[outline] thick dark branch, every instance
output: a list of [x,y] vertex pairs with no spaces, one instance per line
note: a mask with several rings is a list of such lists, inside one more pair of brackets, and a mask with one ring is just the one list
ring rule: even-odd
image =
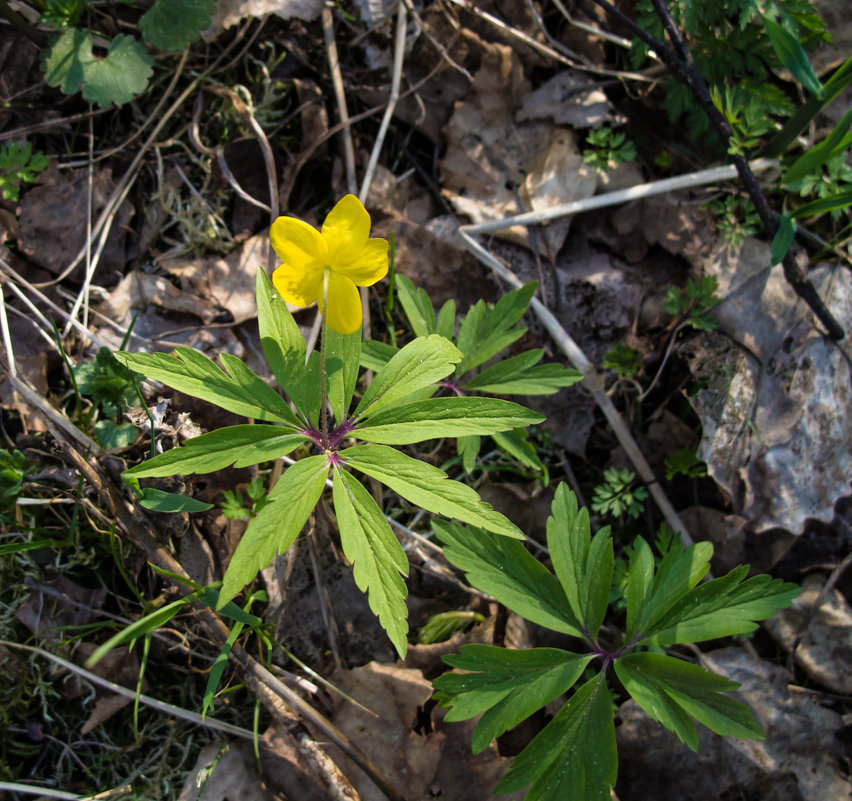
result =
[[[730,125],[712,100],[706,81],[694,61],[684,39],[663,0],[651,0],[675,49],[673,50],[646,32],[634,21],[615,8],[606,0],[593,0],[597,5],[625,26],[652,49],[678,79],[689,87],[699,104],[708,116],[726,148],[732,136]],[[788,251],[782,262],[785,277],[796,293],[811,309],[833,340],[840,340],[845,337],[845,333],[819,296],[814,286],[798,266],[792,252]],[[766,230],[773,238],[778,229],[778,224],[756,179],[744,157],[735,155],[733,159],[741,180]]]

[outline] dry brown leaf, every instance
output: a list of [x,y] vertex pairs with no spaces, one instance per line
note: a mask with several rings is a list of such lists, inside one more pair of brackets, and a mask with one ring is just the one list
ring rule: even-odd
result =
[[605,122],[611,122],[613,117],[613,109],[605,93],[600,89],[583,73],[577,70],[567,69],[558,73],[536,90],[526,99],[516,115],[516,121],[521,122],[531,120],[550,120],[559,125],[567,125],[573,128],[597,128]]
[[213,17],[210,26],[203,34],[204,41],[213,41],[225,30],[250,17],[260,18],[272,13],[284,19],[296,18],[307,21],[315,19],[321,12],[325,0],[218,0],[216,12]]
[[[185,290],[191,290],[207,303],[208,313],[217,316],[223,311],[229,312],[235,325],[257,317],[255,290],[257,269],[266,269],[269,256],[269,234],[265,232],[248,239],[237,249],[227,256],[211,256],[204,259],[171,258],[161,260],[160,265],[164,270],[179,277]],[[277,257],[271,256],[277,265]],[[288,306],[292,310],[297,307]]]
[[[546,210],[563,203],[592,195],[598,182],[594,170],[583,162],[571,131],[540,122],[517,124],[513,113],[529,94],[529,86],[515,50],[499,44],[486,44],[483,51],[482,65],[474,76],[473,94],[457,104],[446,130],[447,148],[440,165],[443,192],[459,213],[468,216],[475,223],[500,219],[530,210]],[[564,217],[543,227],[540,233],[547,251],[555,257],[564,242],[570,222]],[[496,235],[529,246],[528,228],[518,226],[498,231]]]
[[164,276],[154,275],[137,270],[131,270],[113,290],[98,310],[116,322],[129,321],[133,310],[143,311],[149,306],[154,306],[159,309],[190,314],[208,323],[212,322],[219,310],[206,303],[195,294],[182,291],[176,287]]
[[14,614],[18,620],[32,632],[44,643],[53,643],[64,639],[63,628],[70,626],[82,626],[91,619],[93,609],[99,609],[107,594],[106,588],[90,589],[81,587],[51,567],[46,570],[44,585],[60,595],[59,599],[36,588]]
[[393,232],[396,248],[395,263],[396,269],[409,277],[418,286],[427,292],[436,310],[449,299],[456,300],[458,313],[464,313],[473,304],[482,299],[491,302],[496,300],[494,288],[473,256],[463,247],[457,234],[458,222],[449,215],[432,219],[427,226],[418,225],[408,220],[394,219],[388,228]]
[[[723,575],[739,565],[750,562],[746,555],[746,546],[744,526],[746,522],[744,518],[717,509],[700,506],[693,506],[678,512],[683,523],[696,541],[710,541],[714,547],[712,562],[713,573]],[[759,573],[761,568],[752,563],[752,568]],[[767,569],[772,565],[766,565]]]
[[796,662],[811,679],[841,695],[852,695],[852,608],[840,592],[833,588],[812,617],[813,607],[825,584],[825,577],[818,574],[810,574],[802,581],[801,592],[790,607],[782,610],[774,617],[764,622],[764,626],[781,645],[789,651],[798,637],[802,637],[794,654]]
[[[30,318],[8,315],[8,325],[17,374],[22,377],[43,397],[47,397],[47,385],[48,357],[55,353],[48,349],[45,340],[37,329],[40,324]],[[26,429],[30,432],[47,430],[42,416],[34,412],[32,405],[22,398],[12,386],[11,382],[4,376],[0,383],[0,404],[5,408],[16,408]]]
[[[133,689],[137,688],[140,666],[137,653],[123,648],[116,648],[106,654],[91,670],[98,676],[119,685]],[[96,699],[93,709],[80,729],[80,734],[85,735],[109,719],[119,711],[133,702],[132,698],[114,693],[101,687],[95,687]],[[96,643],[80,642],[74,652],[74,658],[77,663],[82,665],[94,652],[98,646]],[[143,679],[141,691],[146,692],[148,685],[147,680]]]
[[[439,798],[443,801],[469,801],[473,799],[487,799],[508,766],[508,760],[499,756],[494,744],[476,756],[469,749],[474,722],[444,723],[443,715],[433,710],[431,718],[424,706],[432,695],[431,685],[418,670],[373,662],[334,677],[334,683],[377,715],[376,720],[353,704],[339,703],[331,720],[362,749],[406,798]],[[335,748],[330,748],[333,757],[351,780],[365,801],[381,801],[385,799],[370,781]],[[524,791],[500,797],[513,801],[521,801]]]
[[[214,743],[204,747],[199,754],[194,767],[190,772],[178,797],[178,801],[276,801],[276,796],[267,788],[258,772],[251,744],[243,741],[235,741],[228,745],[223,755],[218,759],[223,746]],[[308,801],[314,801],[302,796],[291,796]]]
[[[21,250],[31,261],[54,274],[60,273],[85,246],[88,226],[88,170],[60,172],[52,166],[40,176],[41,184],[22,195],[18,236]],[[131,203],[125,200],[118,209],[96,271],[96,283],[102,286],[113,286],[123,274],[126,264],[125,241],[129,223],[135,212]],[[92,220],[96,219],[105,206],[116,186],[109,168],[94,171],[92,193]],[[81,264],[73,274],[81,274],[83,269]]]
[[840,749],[834,734],[843,723],[840,715],[819,705],[812,696],[790,692],[787,685],[791,677],[784,669],[761,660],[754,660],[739,648],[727,648],[704,655],[705,666],[742,684],[734,696],[749,706],[766,731],[766,740],[759,741],[717,736],[699,724],[700,743],[697,755],[660,725],[652,720],[631,700],[621,706],[618,715],[621,723],[616,729],[620,757],[619,780],[616,791],[621,801],[645,801],[652,798],[689,799],[693,801],[718,801],[722,799],[760,798],[775,801],[821,801],[846,798],[850,785],[838,769]]
[[[810,312],[785,283],[779,266],[768,271],[769,245],[752,240],[739,251],[745,258],[741,261],[730,255],[707,262],[708,271],[719,276],[721,286],[730,288],[728,298],[714,310],[727,336],[717,333],[701,336],[689,345],[688,356],[693,374],[709,379],[706,387],[690,398],[703,424],[703,435],[698,455],[708,466],[709,473],[733,502],[735,512],[745,517],[756,532],[778,526],[799,534],[808,518],[831,521],[836,500],[849,494],[852,471],[852,387],[849,364],[852,347],[847,342],[829,343],[812,325]],[[810,274],[821,297],[846,331],[852,324],[852,277],[841,265],[832,265]]]

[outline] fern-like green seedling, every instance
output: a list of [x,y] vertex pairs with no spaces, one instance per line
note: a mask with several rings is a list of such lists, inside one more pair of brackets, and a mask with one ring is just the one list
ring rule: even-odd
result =
[[731,195],[722,198],[708,203],[707,207],[712,211],[716,218],[716,226],[729,246],[735,249],[740,247],[746,238],[755,235],[760,228],[760,219],[750,199],[744,199]]
[[613,584],[614,564],[612,542],[608,526],[591,536],[588,514],[565,485],[558,486],[547,526],[547,540],[554,571],[547,570],[519,542],[438,520],[434,527],[448,561],[464,572],[469,583],[532,622],[579,639],[583,652],[549,648],[514,650],[488,645],[467,645],[443,660],[463,672],[450,672],[433,681],[437,700],[449,709],[446,720],[455,721],[480,716],[472,738],[475,753],[537,711],[567,693],[567,702],[516,758],[494,792],[499,794],[528,789],[526,801],[561,799],[596,801],[608,798],[617,776],[617,753],[608,670],[611,666],[621,684],[650,717],[666,726],[694,751],[698,749],[697,721],[719,734],[759,740],[765,735],[747,707],[727,694],[739,685],[704,668],[660,652],[662,647],[746,633],[793,601],[799,588],[764,575],[747,578],[748,567],[740,566],[721,578],[699,583],[708,571],[712,545],[703,542],[685,549],[672,538],[657,565],[646,540],[637,537],[630,555],[623,591],[626,606],[625,631],[616,646],[604,645],[599,636]]
[[618,375],[624,378],[632,378],[642,367],[642,359],[641,354],[631,347],[623,343],[619,343],[608,350],[603,357],[601,365],[605,369],[615,370]]
[[583,162],[591,165],[600,172],[605,172],[611,167],[620,163],[632,161],[636,158],[635,144],[626,139],[624,132],[616,132],[609,128],[604,126],[595,130],[590,130],[585,142],[591,146],[583,151]]
[[712,307],[719,303],[720,299],[715,293],[718,288],[718,282],[715,276],[702,276],[697,280],[689,278],[685,289],[673,286],[668,287],[666,299],[663,305],[664,310],[673,315],[680,318],[689,326],[698,330],[712,330],[718,327],[718,321],[711,312]]
[[619,518],[626,513],[630,518],[637,518],[643,510],[643,503],[648,497],[648,491],[643,486],[633,486],[636,474],[626,469],[608,468],[604,473],[604,481],[595,488],[591,506],[595,512]]
[[47,168],[49,160],[45,154],[39,151],[33,153],[32,144],[28,142],[24,143],[11,142],[5,145],[0,145],[0,191],[4,200],[18,201],[21,184],[33,182],[41,171]]
[[666,479],[671,480],[677,475],[683,475],[689,478],[699,478],[707,475],[707,466],[698,458],[694,449],[689,448],[685,448],[677,451],[667,458],[665,463],[666,473]]

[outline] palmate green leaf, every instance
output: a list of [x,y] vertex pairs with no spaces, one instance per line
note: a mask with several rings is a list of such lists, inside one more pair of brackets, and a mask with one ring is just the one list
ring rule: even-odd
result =
[[647,714],[673,732],[693,751],[697,753],[699,741],[697,728],[691,719],[690,715],[721,736],[733,735],[745,739],[763,739],[765,735],[747,706],[723,694],[738,688],[739,684],[695,665],[668,656],[647,652],[632,653],[614,662],[615,671],[625,688]]
[[434,398],[392,406],[360,422],[352,433],[356,438],[370,442],[389,444],[409,444],[435,438],[493,434],[497,432],[539,423],[545,420],[544,416],[512,402],[497,399],[466,397]]
[[515,726],[574,685],[589,662],[594,658],[593,654],[581,655],[554,648],[536,648],[525,650],[510,650],[500,647],[476,644],[462,645],[459,653],[443,656],[444,662],[467,673],[446,673],[434,681],[433,686],[451,698],[452,709],[446,716],[446,721],[457,721],[483,714],[474,731],[472,747],[474,753],[480,753],[494,739]]
[[45,72],[45,80],[50,86],[59,87],[65,94],[72,94],[82,88],[82,94],[85,99],[104,107],[113,103],[120,104],[126,103],[145,89],[152,74],[153,60],[143,45],[132,36],[119,34],[111,42],[105,57],[96,57],[93,51],[93,40],[89,31],[68,27],[62,34],[43,54],[42,68]]
[[561,388],[570,386],[582,380],[583,376],[581,372],[556,364],[537,365],[544,353],[543,349],[535,349],[497,363],[482,372],[464,385],[464,389],[503,394],[547,395],[555,393]]
[[349,335],[342,335],[329,327],[326,331],[326,344],[327,396],[335,418],[339,422],[346,418],[352,399],[357,381],[360,361],[361,341],[361,329]]
[[531,785],[524,801],[553,801],[558,798],[573,801],[610,801],[610,789],[615,783],[617,772],[617,752],[610,694],[602,673],[588,681],[573,695],[552,720],[515,759],[510,769],[494,791],[499,794],[517,791]]
[[504,516],[482,501],[476,491],[464,484],[450,479],[442,470],[383,445],[359,445],[339,452],[339,456],[345,464],[379,481],[410,502],[432,513],[461,520],[507,537],[523,539],[523,533]]
[[261,420],[283,423],[295,429],[303,428],[303,424],[294,414],[284,399],[255,374],[240,360],[229,354],[221,354],[222,363],[231,372],[230,376],[200,352],[186,347],[177,347],[174,355],[159,353],[151,354],[118,352],[114,355],[118,361],[134,371],[161,382],[179,391],[212,403],[234,413]]
[[302,459],[287,469],[269,494],[269,501],[251,521],[228,565],[220,592],[217,609],[221,609],[262,569],[270,564],[275,555],[286,551],[298,535],[314,508],[322,493],[329,468],[327,456],[323,454]]
[[397,293],[401,304],[416,336],[426,336],[436,333],[436,327],[434,307],[427,293],[421,288],[415,287],[412,281],[403,274],[397,273],[396,278]]
[[455,370],[458,376],[484,363],[521,337],[527,330],[522,327],[513,327],[523,316],[535,291],[536,282],[530,282],[522,288],[508,292],[492,307],[488,306],[481,300],[471,308],[460,326],[457,342],[458,348],[465,355]]
[[539,625],[577,637],[583,637],[581,622],[573,612],[557,579],[517,541],[499,537],[478,529],[467,529],[457,524],[436,520],[432,522],[436,535],[444,545],[444,557],[464,573],[470,585],[492,596],[516,613]]
[[797,586],[763,574],[747,578],[748,566],[739,566],[725,576],[700,584],[684,595],[679,602],[665,615],[657,616],[641,631],[642,639],[638,644],[668,645],[702,641],[746,633],[757,628],[757,621],[772,617],[779,609],[788,607],[799,593]]
[[450,374],[461,357],[461,353],[449,340],[437,335],[417,338],[396,353],[378,373],[364,394],[355,411],[356,419],[374,413],[436,383]]
[[238,468],[245,467],[278,458],[289,453],[301,444],[309,441],[307,437],[282,426],[264,425],[239,425],[222,428],[186,441],[182,446],[174,448],[134,467],[126,473],[138,477],[158,477],[179,474],[209,473],[232,465]]
[[194,513],[208,510],[213,508],[213,504],[203,502],[191,497],[175,493],[171,493],[153,488],[148,487],[142,489],[139,496],[139,504],[144,508],[157,512],[170,514],[183,512],[188,513]]
[[591,638],[595,639],[605,615],[611,589],[614,561],[612,544],[609,527],[602,528],[592,539],[587,508],[579,510],[576,497],[565,484],[560,484],[556,491],[552,507],[552,513],[546,524],[548,545],[554,570],[574,615]]
[[407,649],[407,609],[405,603],[407,588],[400,574],[408,575],[408,561],[403,550],[374,499],[358,480],[335,465],[333,497],[344,554],[352,565],[355,582],[362,592],[367,592],[370,607],[387,633],[401,658],[405,657]]
[[[709,561],[713,551],[713,545],[707,542],[701,542],[686,549],[672,548],[662,559],[652,581],[648,585],[643,587],[644,592],[627,592],[629,624],[625,634],[625,640],[631,642],[638,633],[657,631],[659,626],[682,601],[687,594],[703,577],[709,569]],[[638,547],[631,558],[631,566],[634,559],[644,558],[636,555],[642,548]],[[639,573],[645,582],[644,572],[640,570]],[[630,606],[631,599],[639,608]]]
[[181,51],[200,38],[202,32],[208,28],[216,8],[216,0],[157,0],[138,22],[145,39],[161,51]]
[[259,332],[264,355],[279,385],[291,399],[304,418],[316,426],[321,403],[318,365],[314,368],[306,367],[306,343],[286,305],[264,270],[258,269],[256,280],[256,291]]

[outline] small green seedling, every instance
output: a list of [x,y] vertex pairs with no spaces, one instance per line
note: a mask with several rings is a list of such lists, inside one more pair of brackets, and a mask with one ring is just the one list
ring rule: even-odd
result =
[[707,475],[707,466],[698,458],[694,449],[686,448],[677,451],[667,458],[665,463],[666,473],[666,479],[671,480],[678,475],[682,475],[688,478],[700,478]]
[[648,497],[648,491],[643,486],[633,486],[636,477],[634,472],[625,469],[609,468],[604,473],[604,482],[595,487],[591,507],[595,512],[615,518],[619,518],[625,514],[632,518],[636,518],[643,512],[643,503]]
[[640,353],[628,345],[620,343],[614,346],[607,351],[604,356],[601,363],[603,368],[613,370],[623,378],[630,379],[642,369],[642,357]]
[[98,352],[94,360],[82,362],[73,369],[73,377],[77,391],[92,400],[92,410],[89,416],[101,415],[101,419],[96,420],[93,425],[93,431],[100,444],[107,448],[121,448],[130,445],[135,439],[138,429],[131,423],[117,421],[121,414],[139,403],[140,395],[132,372],[120,363],[108,348],[102,347]]
[[726,197],[708,203],[707,207],[712,211],[716,218],[716,226],[729,246],[734,249],[739,248],[747,237],[754,236],[760,229],[760,219],[751,201],[732,195],[728,195]]
[[591,130],[587,136],[586,141],[591,147],[583,151],[583,163],[591,164],[598,172],[605,172],[611,167],[620,163],[632,161],[636,158],[636,149],[634,144],[628,140],[623,132],[616,132],[605,126],[595,130]]
[[715,276],[702,276],[697,280],[689,278],[685,290],[674,286],[668,286],[666,299],[663,305],[664,310],[680,319],[682,323],[698,330],[712,330],[718,327],[719,323],[710,310],[721,300],[715,293],[718,288],[718,282]]
[[33,153],[31,143],[23,143],[11,142],[5,145],[0,145],[0,191],[4,200],[18,202],[21,184],[34,182],[39,173],[46,169],[49,164],[49,159],[45,154],[39,151]]
[[262,477],[257,476],[246,486],[246,493],[251,504],[247,508],[241,491],[238,489],[233,491],[229,490],[224,491],[225,500],[222,504],[222,510],[224,517],[232,519],[246,519],[255,517],[266,503],[266,491]]

